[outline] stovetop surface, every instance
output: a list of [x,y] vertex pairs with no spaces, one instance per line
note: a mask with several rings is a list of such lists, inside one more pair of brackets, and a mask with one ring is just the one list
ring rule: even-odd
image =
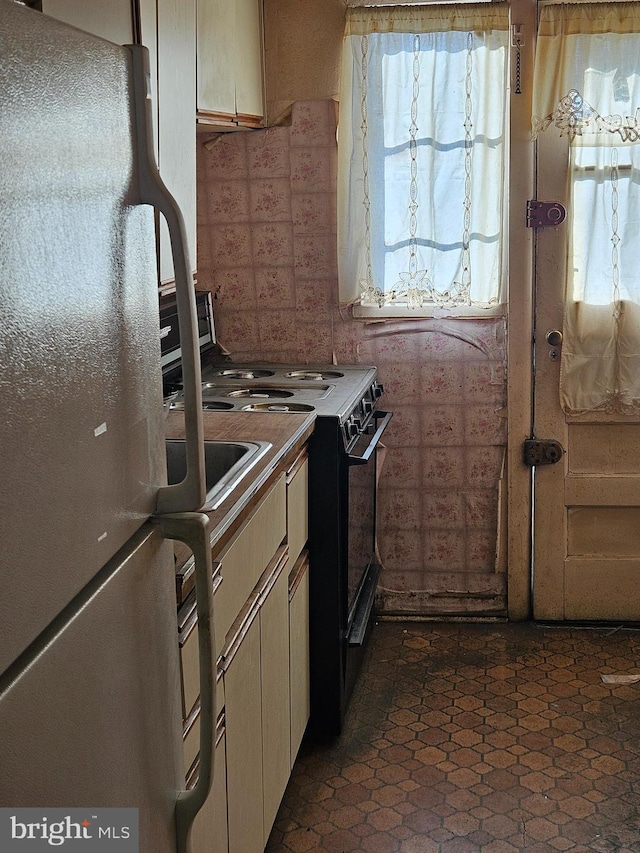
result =
[[[363,365],[340,365],[234,364],[227,363],[219,365],[209,365],[202,368],[202,387],[204,410],[315,411],[318,416],[335,417],[342,423],[375,382],[377,371],[375,367]],[[179,394],[172,404],[176,409],[181,407],[181,398]]]

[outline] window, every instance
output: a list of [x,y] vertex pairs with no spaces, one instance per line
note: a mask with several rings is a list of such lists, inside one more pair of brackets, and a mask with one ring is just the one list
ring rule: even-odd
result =
[[357,8],[348,10],[343,60],[339,133],[338,254],[341,302],[357,305],[361,313],[383,316],[446,314],[480,316],[501,311],[504,289],[505,142],[507,109],[508,9],[504,4],[481,5]]

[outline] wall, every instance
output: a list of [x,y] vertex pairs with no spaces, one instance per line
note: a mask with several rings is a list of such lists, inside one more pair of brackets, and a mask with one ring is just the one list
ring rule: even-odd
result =
[[339,68],[344,24],[345,0],[264,0],[265,52],[267,123],[272,125],[294,101],[337,98],[339,93]]
[[395,413],[386,436],[387,454],[381,480],[379,548],[383,566],[379,607],[388,613],[501,613],[504,607],[505,573],[498,539],[500,488],[505,441],[505,333],[503,320],[416,320],[370,323],[354,320],[338,306],[335,248],[336,127],[334,101],[320,100],[294,103],[292,125],[248,133],[220,134],[198,145],[198,223],[199,285],[214,292],[217,338],[236,360],[327,364],[331,362],[376,364],[385,387],[384,405]]

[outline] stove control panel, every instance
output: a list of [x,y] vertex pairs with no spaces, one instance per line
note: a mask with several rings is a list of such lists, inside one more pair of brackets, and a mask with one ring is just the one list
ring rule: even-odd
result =
[[375,428],[375,421],[374,414],[376,406],[376,402],[383,392],[383,386],[376,381],[366,390],[362,398],[358,400],[342,425],[342,431],[345,448],[348,450],[363,433],[373,432]]

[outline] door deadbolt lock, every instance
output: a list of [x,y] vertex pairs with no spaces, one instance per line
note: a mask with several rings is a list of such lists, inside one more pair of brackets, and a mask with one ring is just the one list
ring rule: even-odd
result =
[[553,440],[543,440],[529,439],[524,442],[524,460],[525,464],[531,467],[543,465],[548,465],[557,463],[562,457],[564,450],[560,442]]
[[560,202],[546,202],[535,200],[528,200],[526,208],[526,221],[527,227],[536,228],[554,228],[560,225],[565,221],[566,215],[566,209]]

